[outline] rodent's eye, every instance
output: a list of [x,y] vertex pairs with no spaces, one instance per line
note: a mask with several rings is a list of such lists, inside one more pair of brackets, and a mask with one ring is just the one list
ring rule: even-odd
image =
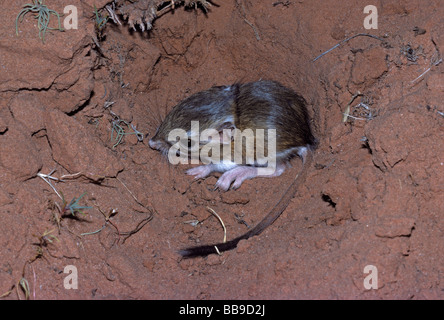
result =
[[186,141],[180,143],[188,149],[190,149],[194,146],[195,146],[196,143],[197,142],[191,139],[187,139]]

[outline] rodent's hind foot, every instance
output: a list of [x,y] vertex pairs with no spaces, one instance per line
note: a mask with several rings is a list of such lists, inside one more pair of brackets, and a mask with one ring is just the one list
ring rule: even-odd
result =
[[242,184],[245,180],[252,179],[258,177],[276,177],[281,175],[285,170],[285,164],[279,163],[276,167],[268,168],[264,167],[246,166],[238,166],[222,174],[222,175],[218,180],[216,184],[216,188],[226,191],[231,187],[233,189],[238,189]]
[[232,169],[237,167],[238,166],[234,163],[230,162],[223,162],[219,163],[214,163],[195,167],[188,170],[185,172],[189,175],[193,175],[196,180],[205,178],[214,172],[225,172]]
[[252,179],[256,177],[275,177],[281,175],[285,169],[285,164],[281,163],[278,163],[277,167],[260,167],[241,165],[237,165],[230,163],[222,164],[213,164],[198,166],[190,169],[186,171],[187,174],[194,176],[194,179],[204,179],[212,173],[215,172],[223,172],[215,185],[215,190],[220,189],[226,191],[230,189],[238,189],[245,180]]
[[234,189],[238,189],[244,181],[250,179],[254,178],[258,176],[258,168],[251,166],[238,166],[234,168],[225,172],[218,180],[216,184],[216,188],[226,191],[230,188],[230,186]]

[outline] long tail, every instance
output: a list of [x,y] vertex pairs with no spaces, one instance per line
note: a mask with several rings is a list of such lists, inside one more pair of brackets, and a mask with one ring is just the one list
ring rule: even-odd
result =
[[291,184],[278,202],[264,219],[252,229],[240,236],[227,242],[210,245],[198,246],[184,249],[179,251],[179,254],[186,258],[190,258],[200,256],[205,256],[214,253],[218,253],[236,248],[240,240],[246,239],[258,235],[275,221],[282,213],[286,208],[296,193],[300,184],[304,181],[307,174],[307,168],[311,166],[313,159],[312,151],[308,151],[304,162],[303,167],[298,175]]

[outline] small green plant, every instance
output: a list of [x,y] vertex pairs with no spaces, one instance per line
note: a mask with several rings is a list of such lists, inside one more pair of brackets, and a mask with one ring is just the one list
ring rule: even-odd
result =
[[63,193],[61,193],[62,199],[63,202],[61,208],[56,202],[56,205],[62,217],[69,213],[71,213],[72,216],[77,217],[78,212],[79,213],[83,215],[84,215],[83,211],[82,210],[86,209],[90,209],[93,207],[79,205],[79,203],[81,199],[86,193],[85,191],[80,197],[76,198],[75,197],[68,203],[65,199],[63,195]]
[[38,238],[39,241],[37,245],[43,247],[43,246],[47,246],[49,243],[53,243],[54,239],[55,240],[59,241],[57,237],[51,233],[55,232],[54,231],[54,229],[50,230],[45,230],[41,236],[34,235],[34,237]]
[[28,261],[30,264],[39,258],[44,257],[44,248],[53,243],[54,240],[59,241],[57,237],[51,233],[55,232],[53,230],[45,230],[40,236],[33,234],[33,236],[37,238],[38,242],[32,244],[36,246],[36,252],[35,256]]
[[94,4],[95,23],[95,29],[97,37],[97,38],[99,41],[103,40],[104,36],[103,32],[106,24],[108,22],[109,16],[102,16],[98,11],[95,5]]
[[[43,4],[43,0],[33,0],[33,4],[25,4],[22,9],[19,13],[16,18],[16,34],[19,35],[18,28],[18,23],[23,21],[25,15],[30,12],[37,14],[35,17],[38,21],[39,37],[44,44],[45,40],[45,34],[47,30],[54,30],[65,31],[61,27],[60,16],[57,12],[53,10],[48,8],[47,6]],[[49,27],[50,16],[51,14],[57,16],[58,20],[58,28],[53,28]]]
[[99,13],[95,5],[94,6],[95,11],[94,11],[96,19],[95,22],[96,22],[96,26],[99,30],[103,28],[107,22],[109,18],[108,16],[104,17],[100,14]]
[[[121,143],[123,136],[127,134],[124,129],[120,124],[122,123],[127,126],[129,126],[127,122],[123,120],[117,119],[112,121],[111,140],[112,142],[113,140],[114,144],[112,148],[115,149],[115,147]],[[114,132],[116,132],[116,136],[114,139]]]
[[[131,134],[135,134],[137,137],[138,141],[142,141],[143,139],[143,133],[139,132],[135,127],[134,125],[130,124],[126,121],[122,120],[117,117],[112,121],[111,140],[114,144],[112,148],[115,149],[121,142],[123,138],[123,136]],[[135,132],[125,132],[125,130],[122,126],[121,124],[125,125],[129,128],[130,128]],[[116,136],[114,139],[114,132],[116,132]]]

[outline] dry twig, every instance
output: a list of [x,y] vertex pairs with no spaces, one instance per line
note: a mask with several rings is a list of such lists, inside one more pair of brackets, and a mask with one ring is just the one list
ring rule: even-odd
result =
[[352,39],[359,36],[366,36],[377,39],[377,40],[384,41],[382,38],[369,34],[364,33],[360,33],[343,40],[331,48],[324,52],[320,55],[313,59],[312,62],[314,62],[323,56],[341,45],[346,42],[347,42]]

